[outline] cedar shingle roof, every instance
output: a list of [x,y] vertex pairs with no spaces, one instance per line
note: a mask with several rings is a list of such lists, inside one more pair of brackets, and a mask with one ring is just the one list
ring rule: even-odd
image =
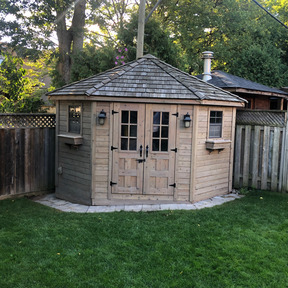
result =
[[111,96],[116,98],[119,97],[159,98],[176,99],[208,100],[215,100],[235,102],[243,102],[246,101],[237,96],[205,82],[178,69],[162,61],[151,55],[147,55],[139,59],[88,78],[65,86],[49,93],[48,96],[61,96],[74,95],[76,100],[78,96]]
[[[224,72],[220,70],[215,70],[211,72],[212,76],[212,79],[208,81],[207,82],[223,89],[231,88],[235,88],[235,89],[239,88],[256,91],[264,92],[271,94],[279,94],[287,97],[288,93],[285,92],[279,89],[274,88],[257,83],[237,76]],[[197,75],[196,77],[202,80],[203,76],[204,75]]]

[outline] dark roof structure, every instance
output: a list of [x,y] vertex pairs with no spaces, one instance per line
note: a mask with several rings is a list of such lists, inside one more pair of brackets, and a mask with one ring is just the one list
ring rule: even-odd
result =
[[[273,96],[284,97],[288,97],[288,93],[279,89],[273,88],[236,76],[219,70],[215,70],[211,72],[212,76],[212,79],[206,82],[231,92],[238,92],[255,94],[260,92],[262,95]],[[195,77],[202,79],[204,75],[198,75]]]
[[220,88],[205,82],[166,63],[149,54],[139,59],[88,78],[65,86],[48,93],[49,96],[76,96],[90,96],[115,97],[115,101],[118,97],[137,98],[179,99],[194,100],[210,100],[236,102],[246,102],[242,98]]

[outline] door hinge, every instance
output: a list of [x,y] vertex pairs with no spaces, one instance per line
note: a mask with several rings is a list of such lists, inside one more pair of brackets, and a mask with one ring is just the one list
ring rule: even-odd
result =
[[110,181],[110,186],[116,185],[118,183]]
[[176,188],[176,183],[169,185],[170,186]]
[[116,150],[114,149],[118,149],[118,147],[111,146],[111,151]]
[[171,149],[172,152],[173,150],[176,154],[178,150],[177,148],[173,148],[175,149]]
[[171,115],[178,117],[179,115],[179,113],[177,112]]
[[120,112],[118,112],[114,110],[112,110],[112,115],[119,113]]

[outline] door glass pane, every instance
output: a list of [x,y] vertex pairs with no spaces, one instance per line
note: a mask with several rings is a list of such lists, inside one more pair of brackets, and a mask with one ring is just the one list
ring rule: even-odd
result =
[[168,151],[168,140],[165,139],[164,141],[162,138],[161,143],[161,151]]
[[162,124],[168,125],[169,123],[169,112],[162,112]]
[[160,136],[159,131],[160,127],[159,126],[155,126],[154,124],[153,129],[153,137],[159,137]]
[[133,137],[137,137],[137,126],[135,125],[131,125],[130,128],[130,136]]
[[152,147],[152,151],[156,151],[167,152],[168,150],[168,146],[169,126],[169,112],[153,112],[153,122]]
[[129,146],[129,150],[135,150],[133,151],[137,150],[137,139],[130,139]]
[[136,111],[122,111],[121,114],[121,150],[129,151],[129,150],[133,151],[137,150],[137,133],[138,125],[137,127],[138,119],[138,112]]
[[137,111],[130,111],[130,123],[137,124]]
[[129,115],[129,111],[122,111],[122,123],[128,123]]
[[128,150],[128,139],[126,138],[121,138],[121,150]]
[[168,126],[162,126],[161,133],[161,137],[164,138],[168,138]]
[[159,151],[159,139],[153,139],[153,145],[152,150],[155,151]]
[[121,125],[121,136],[128,136],[128,125]]
[[161,112],[153,112],[153,124],[160,124],[160,120]]

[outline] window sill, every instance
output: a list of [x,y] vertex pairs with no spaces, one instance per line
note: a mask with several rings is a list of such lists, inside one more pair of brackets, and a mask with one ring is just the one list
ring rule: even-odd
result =
[[208,139],[210,140],[206,140],[205,145],[206,143],[206,149],[210,151],[210,154],[213,151],[218,150],[218,154],[219,153],[224,150],[227,146],[228,143],[229,145],[232,141],[231,140],[217,139]]
[[83,144],[83,137],[81,135],[68,133],[66,134],[60,134],[58,135],[59,139],[65,143],[65,144],[69,145],[78,146]]

